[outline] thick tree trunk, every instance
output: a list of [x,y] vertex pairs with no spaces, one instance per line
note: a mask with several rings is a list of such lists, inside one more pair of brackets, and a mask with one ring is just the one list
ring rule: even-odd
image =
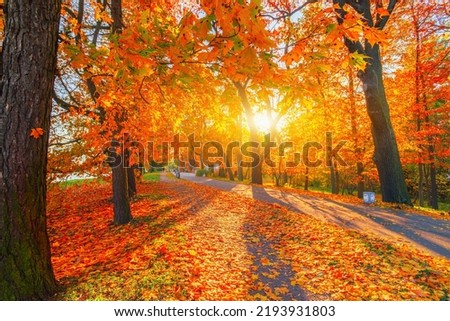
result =
[[368,113],[371,120],[372,128],[372,134],[375,147],[374,160],[377,167],[381,186],[382,198],[384,202],[411,204],[410,198],[408,194],[403,172],[393,127],[390,118],[389,107],[387,102],[383,80],[379,49],[378,45],[373,46],[367,45],[366,54],[370,57],[369,63],[364,71],[358,74],[363,83],[363,87],[365,95]]
[[[3,45],[3,72],[0,102],[0,115],[5,117],[0,130],[5,135],[0,143],[2,147],[0,158],[1,201],[0,208],[0,300],[43,299],[52,294],[56,288],[50,257],[50,248],[46,223],[46,174],[48,139],[50,123],[51,101],[56,63],[57,41],[60,9],[61,1],[39,0],[34,1],[10,0],[6,3],[6,35]],[[44,130],[43,135],[37,138],[31,137],[30,133],[33,128],[40,128]]]
[[127,175],[128,188],[128,192],[129,198],[133,198],[137,193],[136,179],[133,166],[126,169]]
[[132,219],[131,211],[129,201],[128,183],[127,174],[127,169],[122,161],[122,155],[118,154],[114,154],[116,163],[112,167],[112,178],[113,192],[114,214],[114,224],[120,225],[129,223]]
[[[246,114],[250,132],[250,137],[251,141],[259,144],[257,128],[254,122],[253,114],[251,106],[247,96],[246,88],[240,83],[235,83],[236,89],[237,87],[239,98],[240,96],[241,103]],[[261,158],[257,165],[252,167],[251,178],[251,182],[254,184],[263,185],[262,172],[262,161]],[[255,152],[260,155],[261,155],[259,146]]]
[[[365,95],[367,110],[371,121],[373,138],[375,147],[374,160],[377,167],[381,186],[382,200],[386,202],[412,204],[409,195],[408,195],[393,127],[391,123],[388,103],[386,97],[383,79],[379,46],[377,43],[373,46],[366,40],[363,42],[350,40],[349,38],[345,38],[345,44],[351,53],[355,52],[366,55],[367,66],[364,71],[360,71],[358,75],[362,82]],[[379,15],[373,20],[371,1],[363,1],[333,0],[333,3],[339,7],[335,10],[338,14],[338,23],[342,25],[348,12],[345,6],[347,4],[359,13],[366,21],[370,25],[382,31],[389,19],[389,15],[382,17]],[[387,7],[389,12],[393,11],[398,1],[390,1]],[[383,7],[383,2],[377,3]]]

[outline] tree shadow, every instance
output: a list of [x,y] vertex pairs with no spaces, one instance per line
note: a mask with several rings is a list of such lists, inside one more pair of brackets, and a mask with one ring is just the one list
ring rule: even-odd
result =
[[[79,211],[75,211],[68,217],[61,216],[61,220],[67,219],[71,222],[60,231],[54,228],[50,231],[52,242],[60,244],[57,250],[57,257],[53,257],[62,264],[54,264],[56,275],[65,275],[59,279],[62,290],[76,286],[79,282],[84,282],[95,275],[101,275],[105,277],[121,274],[127,271],[131,265],[133,271],[150,269],[155,255],[149,248],[171,229],[191,219],[199,211],[209,203],[208,196],[194,196],[189,193],[190,188],[178,183],[171,193],[177,197],[163,197],[159,189],[171,189],[170,183],[158,182],[149,190],[142,186],[143,193],[131,205],[134,218],[128,225],[116,226],[110,223],[112,215],[112,205],[102,199],[110,196],[98,197],[102,207],[97,206],[79,216]],[[133,266],[133,259],[138,257],[141,261],[139,266]],[[81,203],[80,208],[84,208]]]
[[262,235],[257,235],[252,232],[252,228],[250,224],[245,224],[244,229],[246,233],[245,242],[248,253],[252,255],[253,259],[254,272],[257,277],[254,285],[256,289],[250,290],[249,294],[257,298],[258,296],[265,297],[269,297],[270,299],[277,298],[282,301],[304,301],[308,300],[308,296],[307,292],[297,285],[292,285],[291,282],[295,277],[295,273],[290,264],[281,260],[273,246],[273,243],[267,239]]
[[[436,237],[445,239],[446,244],[450,244],[450,222],[446,221],[441,222],[443,226],[438,226],[437,222],[434,218],[419,215],[409,214],[399,210],[387,209],[383,209],[376,207],[369,207],[365,208],[362,206],[346,204],[332,200],[328,200],[331,202],[348,209],[366,218],[388,230],[400,235],[410,241],[430,251],[446,258],[450,259],[450,250],[431,240]],[[431,239],[422,236],[419,234],[425,234],[429,235]],[[360,229],[359,225],[353,224],[356,229]],[[353,225],[350,221],[350,226]]]

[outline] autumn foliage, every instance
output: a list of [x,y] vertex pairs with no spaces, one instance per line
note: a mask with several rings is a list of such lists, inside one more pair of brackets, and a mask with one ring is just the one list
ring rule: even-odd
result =
[[[163,175],[161,182],[141,181],[144,172],[180,170],[219,179],[285,188],[331,200],[360,203],[365,190],[377,193],[377,205],[411,209],[418,205],[423,213],[448,220],[450,197],[450,52],[449,39],[450,9],[447,1],[200,0],[82,0],[53,2],[51,19],[44,15],[38,21],[13,17],[31,6],[27,1],[0,2],[0,6],[12,14],[0,16],[1,65],[0,112],[0,220],[1,250],[0,271],[6,275],[0,299],[42,299],[55,292],[53,273],[64,289],[53,298],[67,300],[436,300],[449,300],[450,279],[449,261],[400,243],[349,230],[285,208],[182,181]],[[208,163],[199,149],[174,153],[174,137],[194,137],[200,145],[210,142],[223,147],[231,143],[258,142],[252,153],[265,159],[264,136],[285,149],[271,154],[273,161],[244,167],[252,154],[228,148],[223,158]],[[33,34],[35,43],[25,56],[15,42],[24,34]],[[24,246],[26,261],[17,265],[17,248]],[[23,59],[28,55],[49,64],[48,68]],[[66,180],[87,177],[91,180],[72,186]],[[51,21],[51,29],[28,30]],[[310,167],[310,160],[328,160]],[[30,265],[38,267],[24,278]],[[287,165],[299,155],[296,167]],[[40,12],[50,6],[40,1]],[[46,230],[47,216],[51,255]]]
[[[131,204],[135,219],[127,226],[115,226],[110,223],[112,213],[111,194],[107,184],[93,183],[63,188],[55,186],[50,192],[49,224],[55,274],[64,288],[57,298],[75,300],[292,300],[298,288],[306,290],[306,299],[363,300],[438,300],[447,298],[450,282],[450,273],[447,260],[432,257],[401,244],[392,244],[369,235],[352,232],[309,216],[291,212],[277,205],[271,205],[188,182],[167,182],[144,183],[139,186],[140,196]],[[85,195],[93,195],[88,201]]]

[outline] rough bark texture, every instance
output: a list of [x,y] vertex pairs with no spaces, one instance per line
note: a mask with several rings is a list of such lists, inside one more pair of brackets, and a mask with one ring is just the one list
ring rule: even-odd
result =
[[134,167],[130,167],[126,169],[127,173],[128,191],[129,198],[133,198],[137,193],[136,179],[134,171]]
[[[129,174],[126,167],[128,160],[123,160],[121,155],[116,155],[120,165],[112,168],[113,195],[114,211],[114,223],[119,225],[128,223],[132,220],[132,216],[129,201],[130,193],[134,195],[136,192],[136,187],[133,170],[131,169],[131,175],[127,175]],[[112,34],[120,34],[123,28],[122,11],[122,4],[121,0],[111,0],[111,15],[113,20],[112,27]],[[128,189],[130,188],[129,184],[134,184],[134,189],[131,185],[131,191]],[[128,181],[131,176],[132,182]]]
[[390,118],[389,107],[386,97],[382,74],[382,68],[379,49],[378,45],[373,46],[368,45],[365,50],[370,59],[370,63],[363,72],[359,73],[359,76],[362,81],[366,100],[367,109],[372,125],[372,135],[375,147],[374,160],[377,167],[381,186],[382,198],[384,202],[412,204],[408,194],[399,154],[398,148],[394,131]]
[[[0,239],[0,300],[43,299],[52,294],[56,288],[50,257],[50,249],[46,226],[46,174],[48,139],[53,81],[56,65],[57,39],[60,8],[60,1],[40,0],[33,1],[9,0],[6,5],[6,35],[3,46],[3,72],[0,102],[0,114],[6,117],[0,129],[4,136],[1,142],[2,152],[0,159],[1,168]],[[32,128],[44,128],[44,134],[36,139],[29,136]]]
[[114,224],[120,225],[125,224],[131,221],[132,219],[131,211],[129,201],[127,171],[122,160],[122,156],[119,153],[114,155],[115,159],[115,162],[112,167],[112,178],[113,192],[114,214]]
[[[356,52],[367,56],[367,65],[364,71],[359,72],[358,77],[362,80],[368,113],[372,126],[372,135],[375,147],[374,159],[378,172],[380,181],[382,196],[382,200],[386,202],[412,204],[408,194],[403,172],[401,165],[396,139],[390,117],[389,109],[384,86],[381,60],[380,55],[380,49],[378,44],[372,45],[366,40],[363,42],[355,41],[345,38],[345,45],[351,53]],[[347,13],[345,4],[354,8],[364,19],[366,24],[371,27],[381,30],[385,27],[389,19],[390,15],[373,15],[371,1],[366,0],[362,1],[337,0],[333,0],[333,4],[337,5],[338,23],[343,24]],[[385,9],[391,14],[397,4],[397,0],[390,0]],[[383,2],[379,1],[377,7],[383,7]]]

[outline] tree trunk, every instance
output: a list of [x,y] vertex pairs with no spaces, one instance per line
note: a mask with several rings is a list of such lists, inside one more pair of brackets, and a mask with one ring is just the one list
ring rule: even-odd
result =
[[129,198],[133,198],[137,193],[136,179],[134,171],[134,167],[130,167],[126,169],[127,175],[128,188],[128,192]]
[[[419,23],[413,9],[413,23],[415,34],[416,45],[415,50],[416,57],[415,64],[415,72],[416,70],[415,79],[415,98],[416,108],[420,103],[420,96],[422,89],[420,78],[421,69],[420,66],[420,62],[421,58],[420,54],[421,50],[421,45],[419,27]],[[418,153],[419,161],[418,168],[419,174],[418,193],[419,205],[423,207],[424,205],[424,168],[423,159],[422,144],[419,144],[418,147],[419,152]],[[421,130],[421,116],[419,111],[417,117],[417,132],[419,133]]]
[[[261,157],[259,162],[256,166],[252,167],[251,178],[252,176],[251,180],[252,184],[256,184],[261,185],[263,184],[262,171],[262,160]],[[251,126],[251,140],[258,143],[258,137],[255,126]],[[261,156],[260,149],[261,148],[257,148],[255,152]]]
[[340,179],[339,172],[336,160],[334,163],[335,180],[336,195],[337,194],[339,194],[340,190]]
[[[345,44],[351,53],[357,53],[366,55],[367,66],[364,70],[359,72],[358,75],[362,82],[365,95],[367,110],[372,126],[372,134],[375,146],[374,161],[378,170],[382,195],[382,200],[386,202],[412,204],[408,194],[400,159],[396,140],[390,117],[388,102],[387,102],[382,72],[382,68],[379,45],[376,44],[372,46],[367,39],[363,42],[350,40],[349,38],[344,38]],[[345,6],[347,4],[359,13],[368,23],[379,30],[383,30],[390,17],[382,17],[378,15],[375,22],[373,19],[371,1],[363,1],[333,0],[333,3],[339,7],[335,10],[338,14],[338,23],[342,25],[348,12]],[[391,1],[388,6],[390,13],[395,8],[397,1]],[[382,1],[377,4],[383,6]]]
[[364,178],[363,176],[364,166],[362,161],[359,161],[364,157],[363,152],[359,145],[359,141],[356,114],[357,116],[356,99],[355,95],[354,74],[352,68],[349,65],[349,85],[348,89],[349,93],[350,105],[351,129],[354,146],[354,153],[355,159],[359,160],[356,164],[357,182],[357,186],[358,198],[363,198],[364,186]]
[[331,190],[332,194],[338,194],[339,192],[338,188],[337,177],[334,165],[332,165],[328,168],[330,169],[330,174]]
[[[254,117],[250,103],[248,99],[246,89],[239,83],[235,83],[243,108],[246,113],[248,123],[250,132],[250,137],[252,142],[255,142],[259,144],[258,138],[258,134],[256,126],[254,122]],[[263,185],[262,172],[262,162],[261,158],[256,166],[252,167],[251,182],[254,184]],[[259,146],[256,150],[257,154],[261,155]]]
[[439,208],[438,205],[438,189],[436,179],[436,169],[434,159],[434,147],[430,145],[429,148],[430,162],[431,160],[430,169],[430,179],[429,200],[429,204],[432,208],[437,210]]
[[131,211],[129,201],[128,183],[127,174],[127,169],[122,161],[122,155],[118,153],[114,155],[116,159],[116,163],[112,167],[112,178],[113,192],[114,214],[114,224],[120,225],[129,223],[132,219]]
[[310,168],[306,167],[305,175],[304,190],[307,191],[308,191],[309,187],[309,169]]
[[[244,179],[244,175],[242,165],[241,167],[242,157],[241,151],[240,148],[237,152],[237,177],[239,181],[243,181]],[[239,140],[242,145],[243,136],[242,138],[242,121],[240,116],[238,120],[239,134]]]
[[423,207],[424,205],[424,171],[423,166],[424,168],[424,164],[419,163],[418,165],[419,177],[418,188],[418,192],[419,206]]
[[372,132],[375,148],[374,159],[378,172],[381,186],[382,198],[383,202],[398,203],[402,203],[412,205],[407,190],[393,127],[390,118],[389,108],[385,93],[379,49],[379,45],[371,46],[367,44],[366,53],[370,58],[369,63],[364,71],[358,74],[363,83],[363,87],[365,95],[368,114],[371,120],[372,126]]
[[364,166],[362,162],[357,162],[357,171],[358,181],[357,186],[358,198],[363,198],[364,188],[364,178],[363,176]]
[[[10,0],[6,3],[6,16],[5,39],[3,45],[3,72],[0,102],[0,115],[5,116],[0,131],[4,136],[1,142],[0,167],[1,195],[0,216],[0,300],[20,300],[43,299],[55,292],[56,284],[50,258],[50,248],[46,223],[46,175],[47,155],[52,99],[53,81],[56,68],[57,41],[60,9],[61,1],[38,0],[34,1]],[[40,128],[44,130],[43,135],[37,138],[31,137],[30,133],[33,128]]]

